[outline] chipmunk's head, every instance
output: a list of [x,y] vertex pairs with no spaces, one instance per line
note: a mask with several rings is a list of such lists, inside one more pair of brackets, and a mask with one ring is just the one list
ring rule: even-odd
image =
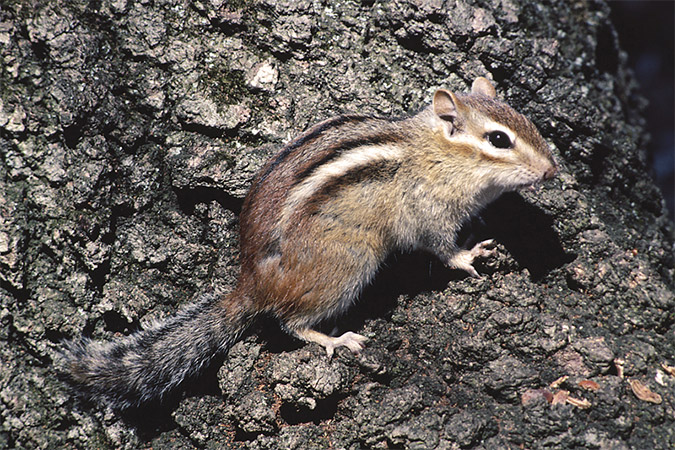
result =
[[557,172],[557,165],[548,146],[532,123],[522,115],[504,103],[497,100],[494,87],[487,79],[480,77],[473,82],[471,94],[459,95],[442,89],[435,92],[431,109],[436,127],[442,131],[441,139],[445,140],[445,147],[465,157],[480,178],[488,184],[505,191],[512,190],[527,186],[552,178]]

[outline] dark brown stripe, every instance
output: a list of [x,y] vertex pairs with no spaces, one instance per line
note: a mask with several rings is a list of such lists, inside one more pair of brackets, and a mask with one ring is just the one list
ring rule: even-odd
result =
[[349,151],[359,147],[375,145],[384,145],[396,143],[402,141],[402,136],[394,133],[388,133],[384,134],[380,131],[377,135],[361,137],[353,140],[344,142],[337,146],[332,151],[310,165],[296,175],[293,185],[294,186],[300,183],[311,176],[318,169],[325,164],[334,160]]
[[337,127],[347,123],[358,123],[372,118],[370,116],[358,115],[342,115],[326,121],[322,124],[315,127],[288,144],[274,159],[267,167],[260,177],[257,182],[258,185],[262,184],[275,168],[293,153],[293,151],[315,140],[329,129]]
[[274,238],[268,241],[263,245],[262,249],[265,256],[269,257],[281,254],[279,238]]
[[397,160],[382,160],[380,161],[374,161],[370,163],[353,169],[339,176],[334,177],[323,184],[321,188],[315,192],[307,199],[305,208],[299,210],[304,214],[315,214],[323,203],[335,197],[338,191],[352,185],[361,183],[367,180],[383,183],[392,179],[400,167],[401,162]]

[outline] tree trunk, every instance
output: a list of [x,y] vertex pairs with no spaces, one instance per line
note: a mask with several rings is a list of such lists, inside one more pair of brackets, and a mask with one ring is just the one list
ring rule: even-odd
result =
[[[0,8],[0,302],[0,417],[0,448],[224,448],[673,448],[675,444],[675,311],[672,225],[644,165],[644,105],[618,45],[607,4],[599,1],[564,2],[431,0],[425,1],[194,0],[134,1],[5,1]],[[172,313],[204,291],[233,289],[238,271],[237,215],[253,175],[281,145],[316,122],[346,111],[394,117],[419,111],[439,86],[463,93],[477,75],[494,79],[499,97],[530,118],[555,150],[561,173],[538,192],[507,194],[488,207],[465,234],[471,239],[495,237],[499,254],[479,267],[480,279],[468,278],[424,254],[394,255],[348,316],[326,326],[371,337],[360,357],[341,349],[329,360],[317,345],[302,345],[284,334],[273,319],[262,319],[232,350],[163,405],[115,413],[77,399],[53,366],[64,340],[86,335],[103,342]]]

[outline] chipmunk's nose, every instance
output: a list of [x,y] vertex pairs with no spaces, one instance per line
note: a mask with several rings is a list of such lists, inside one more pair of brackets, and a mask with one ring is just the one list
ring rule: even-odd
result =
[[543,180],[548,180],[552,178],[557,174],[558,170],[558,169],[557,165],[551,165],[545,172],[543,176]]

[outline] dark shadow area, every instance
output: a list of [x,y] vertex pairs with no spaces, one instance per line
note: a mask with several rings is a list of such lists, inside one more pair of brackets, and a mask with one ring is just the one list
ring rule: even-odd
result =
[[84,133],[85,121],[84,119],[80,117],[71,125],[63,129],[63,136],[65,145],[70,149],[75,149],[78,143],[81,139]]
[[606,72],[615,74],[620,66],[619,55],[615,50],[617,47],[615,43],[616,37],[612,26],[608,22],[598,29],[597,38],[597,45],[595,55],[597,63],[597,69]]
[[172,413],[178,405],[178,398],[160,403],[151,403],[138,408],[133,408],[119,412],[119,416],[126,425],[135,429],[140,440],[147,442],[152,440],[160,434],[174,429],[178,426],[172,417]]
[[592,175],[591,184],[595,185],[599,184],[605,173],[607,166],[607,159],[612,153],[612,149],[605,145],[599,143],[594,146],[590,163],[589,162]]
[[192,189],[175,189],[178,205],[182,212],[188,215],[193,215],[197,204],[202,203],[208,203],[212,201],[216,201],[225,209],[233,212],[238,216],[241,212],[243,200],[229,195],[219,189],[210,187],[199,187]]
[[439,49],[429,47],[424,41],[424,36],[417,34],[407,34],[403,37],[397,37],[397,41],[402,47],[420,54],[431,54],[438,53]]
[[222,129],[214,127],[202,125],[194,123],[184,123],[181,128],[185,131],[196,133],[210,138],[217,139],[221,139],[222,137],[227,135]]
[[304,423],[313,423],[318,426],[322,421],[330,419],[335,416],[339,403],[348,395],[342,394],[335,394],[325,399],[317,400],[314,410],[304,407],[299,407],[286,403],[282,404],[280,408],[280,415],[288,425],[296,425]]
[[253,325],[251,333],[259,336],[264,345],[265,350],[271,353],[276,354],[295,350],[307,344],[296,338],[284,330],[278,320],[269,316],[262,316],[256,319]]
[[109,258],[104,260],[101,264],[92,270],[88,271],[92,289],[96,291],[100,295],[102,295],[104,286],[107,281],[111,266],[111,261]]
[[102,317],[105,325],[104,330],[116,333],[120,333],[126,335],[139,331],[142,328],[139,319],[129,322],[120,312],[113,310],[104,312]]
[[641,1],[618,1],[608,2],[611,9],[611,19],[616,28],[621,48],[628,53],[628,65],[632,68],[641,88],[640,91],[649,101],[644,114],[647,120],[646,127],[651,136],[646,149],[648,163],[655,181],[663,193],[670,213],[671,220],[675,220],[675,64],[675,38],[673,31],[675,20],[675,1]]
[[517,193],[507,193],[486,208],[481,215],[484,223],[475,230],[479,240],[492,238],[505,247],[521,267],[528,269],[534,282],[539,280],[552,270],[560,267],[574,260],[575,255],[566,253],[561,244],[560,239],[553,229],[553,218],[537,207],[529,203]]
[[251,432],[247,432],[239,428],[237,428],[235,433],[234,440],[236,442],[241,442],[254,441],[261,433]]

